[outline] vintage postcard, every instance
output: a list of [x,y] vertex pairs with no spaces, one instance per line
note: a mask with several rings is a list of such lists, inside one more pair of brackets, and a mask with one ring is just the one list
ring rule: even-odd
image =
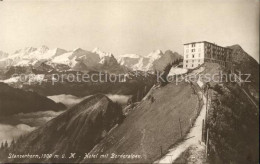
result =
[[173,164],[177,163],[198,164],[259,164],[259,0],[105,0],[0,0],[0,163],[6,164],[25,163],[50,163],[57,164],[72,163],[95,164],[99,163],[112,164],[116,163],[133,164]]

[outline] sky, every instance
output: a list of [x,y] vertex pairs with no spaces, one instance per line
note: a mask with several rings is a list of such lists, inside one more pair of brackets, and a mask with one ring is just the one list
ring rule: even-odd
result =
[[58,0],[54,1],[40,0],[4,0],[0,2],[0,50],[10,53],[25,47],[38,47],[44,44],[50,48],[58,47],[68,50],[72,50],[80,47],[90,51],[97,47],[106,52],[111,52],[116,56],[124,54],[133,54],[146,55],[154,50],[159,49],[163,51],[170,50],[183,54],[183,44],[188,42],[201,41],[207,41],[215,43],[221,46],[228,46],[236,44],[241,45],[244,50],[259,61],[259,0],[253,0],[155,0],[151,1],[145,0],[83,1]]

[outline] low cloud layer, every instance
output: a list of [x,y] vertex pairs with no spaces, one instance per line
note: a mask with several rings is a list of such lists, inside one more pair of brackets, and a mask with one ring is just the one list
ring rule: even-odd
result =
[[88,97],[90,96],[88,96],[81,98],[71,95],[61,94],[62,95],[58,95],[48,96],[48,98],[56,102],[57,103],[63,103],[65,106],[70,107],[76,104],[77,104]]
[[7,141],[9,143],[14,139],[16,140],[18,137],[29,132],[33,131],[33,130],[37,128],[33,127],[23,124],[19,124],[15,126],[10,125],[0,124],[0,141],[1,143]]
[[60,114],[64,112],[62,111],[57,112],[53,111],[38,111],[40,112],[25,113],[21,113],[13,116],[13,119],[15,119],[19,121],[21,123],[26,124],[30,126],[40,126],[44,124],[55,117],[56,117]]
[[114,102],[116,102],[122,105],[128,104],[127,103],[129,99],[130,98],[133,96],[129,95],[120,95],[110,94],[105,95],[112,100]]
[[[16,140],[20,136],[25,134],[34,130],[38,127],[45,124],[50,120],[62,113],[63,111],[58,112],[50,111],[40,111],[38,112],[26,113],[22,113],[14,115],[4,119],[1,119],[0,128],[0,143],[3,142],[7,141],[9,143],[14,139]],[[11,122],[9,121],[12,120]]]

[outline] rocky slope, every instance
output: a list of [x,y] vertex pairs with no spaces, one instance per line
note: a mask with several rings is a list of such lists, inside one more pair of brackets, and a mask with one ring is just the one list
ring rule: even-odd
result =
[[[71,108],[49,122],[45,125],[37,129],[31,133],[19,139],[14,145],[10,147],[9,151],[13,153],[18,153],[25,154],[31,152],[35,154],[47,153],[60,154],[58,155],[65,154],[67,159],[36,159],[24,159],[24,162],[54,162],[65,163],[75,161],[75,159],[68,159],[71,152],[72,153],[77,153],[77,157],[79,156],[84,157],[85,153],[89,152],[100,140],[106,136],[111,129],[117,124],[121,122],[123,118],[122,111],[121,107],[117,104],[112,102],[109,98],[101,94],[97,94],[88,98],[76,105]],[[18,161],[21,162],[20,158]],[[14,146],[16,148],[13,150]],[[11,161],[15,162],[16,160]]]
[[[240,45],[233,45],[228,47],[229,49],[230,47],[233,51],[232,52],[233,66],[237,73],[241,72],[243,74],[250,74],[250,78],[248,80],[252,81],[250,83],[246,83],[246,87],[254,98],[257,100],[259,99],[259,63],[252,57],[247,53],[244,51]],[[241,77],[245,79],[248,76],[245,76]]]
[[210,136],[209,137],[210,142],[209,147],[209,157],[210,163],[230,163],[247,164],[258,163],[259,159],[259,114],[255,115],[256,110],[255,106],[252,105],[244,93],[243,93],[238,85],[228,83],[230,84],[219,85],[215,85],[212,89],[212,101],[211,106],[208,113],[207,126],[208,124]]
[[2,116],[6,116],[21,113],[25,113],[41,111],[45,111],[50,110],[57,111],[65,109],[65,107],[63,104],[57,103],[43,96],[41,96],[34,92],[24,91],[20,89],[16,89],[11,87],[6,84],[2,83],[0,83],[0,115]]

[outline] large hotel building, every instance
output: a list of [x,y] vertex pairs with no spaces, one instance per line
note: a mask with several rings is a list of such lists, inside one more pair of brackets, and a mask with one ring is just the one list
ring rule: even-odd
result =
[[193,42],[184,44],[184,53],[183,68],[192,69],[197,67],[205,62],[218,63],[223,66],[227,67],[227,68],[231,69],[232,65],[232,59],[231,55],[232,51],[231,49],[219,46],[213,43],[212,43],[205,41],[202,41],[198,42]]

